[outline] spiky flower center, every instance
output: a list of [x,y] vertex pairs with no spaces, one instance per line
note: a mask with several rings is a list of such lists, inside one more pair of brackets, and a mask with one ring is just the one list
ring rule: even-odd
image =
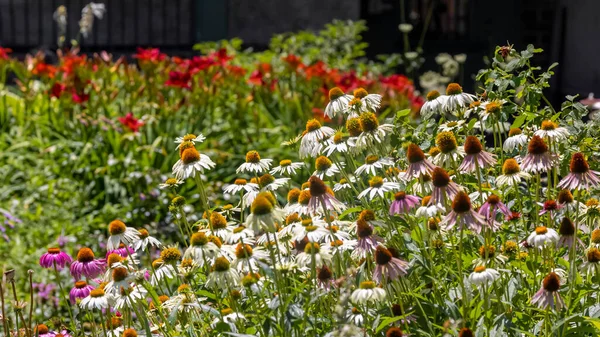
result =
[[111,267],[116,263],[120,263],[121,262],[123,258],[119,255],[115,253],[111,253],[107,258],[107,264],[110,268]]
[[253,254],[253,250],[251,246],[247,245],[248,244],[243,245],[240,243],[236,246],[235,253],[237,258],[240,259],[251,257]]
[[471,210],[471,202],[470,198],[467,193],[463,191],[459,191],[454,198],[453,202],[452,203],[452,208],[454,212],[459,213],[463,213],[467,212]]
[[373,176],[369,181],[369,183],[370,187],[374,188],[378,188],[382,187],[384,182],[382,177],[377,176]]
[[428,152],[431,157],[434,157],[440,153],[441,153],[440,147],[434,146],[430,148]]
[[596,249],[598,248],[592,247],[594,248],[590,248],[587,253],[587,258],[588,262],[592,263],[596,263],[600,262],[600,250]]
[[519,128],[510,128],[509,133],[509,137],[512,137],[513,136],[522,134],[522,130]]
[[479,273],[483,272],[487,269],[486,268],[485,266],[477,266],[474,268],[474,272]]
[[412,164],[421,162],[425,159],[425,155],[424,153],[419,146],[413,143],[412,143],[408,145],[407,150],[407,157],[408,161]]
[[363,130],[361,126],[360,120],[357,116],[356,118],[349,118],[346,122],[346,128],[351,137],[355,137],[359,136],[362,132],[362,130]]
[[362,102],[360,98],[356,97],[355,97],[351,99],[348,104],[351,110],[352,109],[357,109],[362,106]]
[[49,332],[49,328],[44,324],[39,324],[36,328],[37,332],[39,335],[48,334]]
[[273,205],[272,203],[266,196],[262,195],[258,195],[253,202],[251,206],[251,213],[255,215],[266,215],[271,213],[273,209]]
[[429,203],[431,199],[431,195],[430,195],[423,197],[423,198],[421,202],[421,205],[424,207],[426,207]]
[[213,265],[213,270],[217,272],[224,272],[229,270],[230,268],[230,263],[226,258],[221,256],[216,259]]
[[563,236],[573,236],[575,232],[575,228],[573,223],[569,218],[565,217],[564,217],[561,222],[559,229],[559,234]]
[[435,167],[431,174],[432,182],[432,184],[436,187],[441,188],[446,187],[448,186],[451,180],[449,175],[446,171],[446,170],[440,167]]
[[390,327],[386,332],[386,337],[402,337],[403,335],[402,331],[400,328],[396,327]]
[[173,198],[171,202],[173,206],[177,207],[181,207],[181,206],[185,205],[186,199],[182,196],[177,196]]
[[105,294],[104,290],[101,288],[97,288],[90,291],[90,296],[94,298],[96,298],[104,296]]
[[344,93],[339,87],[335,87],[329,90],[329,99],[332,101],[344,95]]
[[264,187],[274,182],[275,180],[275,178],[270,174],[267,173],[259,177],[259,182],[260,186]]
[[160,258],[166,263],[170,264],[178,262],[181,258],[181,256],[182,256],[178,248],[173,247],[169,247],[171,248],[167,248],[162,251],[161,250]]
[[552,211],[558,209],[558,205],[556,201],[552,200],[549,200],[544,202],[544,209],[548,211]]
[[118,282],[122,281],[126,279],[128,275],[128,272],[126,268],[122,267],[118,267],[113,270],[112,275],[113,281]]
[[292,163],[292,161],[288,159],[284,159],[286,160],[281,160],[280,162],[280,166],[282,167],[286,167],[291,165]]
[[138,336],[136,331],[135,330],[135,329],[130,328],[123,331],[123,337],[136,337]]
[[331,168],[332,166],[333,165],[331,160],[325,156],[319,156],[315,161],[315,166],[317,171],[321,171],[322,172],[327,170]]
[[372,281],[364,281],[360,283],[359,288],[362,289],[372,289],[376,288],[376,284]]
[[436,137],[436,144],[438,148],[439,148],[441,152],[446,154],[451,152],[455,150],[457,147],[457,142],[455,137],[453,133],[449,131],[443,131],[445,132],[440,132]]
[[309,202],[311,197],[311,193],[310,190],[302,190],[300,194],[298,199],[298,203],[304,206],[308,205]]
[[587,173],[589,170],[589,165],[585,158],[584,154],[579,152],[573,154],[570,163],[570,172],[575,173]]
[[537,235],[543,235],[547,233],[548,232],[547,227],[543,226],[539,226],[537,227],[536,227],[535,231]]
[[553,292],[557,292],[560,287],[560,280],[557,274],[553,272],[550,272],[543,280],[543,287],[546,291]]
[[364,220],[363,219],[359,219],[358,221],[357,219],[357,236],[360,238],[366,238],[372,235],[373,234],[373,230],[369,224]]
[[168,178],[165,182],[166,185],[173,186],[177,184],[178,182],[179,181],[175,178]]
[[468,328],[467,327],[463,327],[459,332],[458,337],[473,337],[474,335],[472,331]]
[[359,215],[359,219],[362,219],[366,221],[372,221],[376,219],[376,217],[374,211],[369,209],[366,209],[362,211],[361,212]]
[[464,149],[467,154],[472,155],[481,153],[483,149],[483,147],[481,143],[477,137],[473,136],[467,136],[466,141],[465,139]]
[[494,194],[491,194],[487,199],[487,203],[491,204],[492,205],[496,205],[500,203],[500,197]]
[[462,88],[459,84],[455,83],[449,83],[446,89],[446,94],[449,95],[458,95],[462,93],[463,92]]
[[93,252],[90,248],[86,247],[82,247],[77,254],[77,260],[80,262],[85,263],[90,262],[94,260],[95,256]]
[[573,202],[574,200],[572,193],[568,190],[564,189],[558,192],[557,201],[562,204],[567,204]]
[[591,234],[591,242],[595,244],[600,244],[600,229],[594,229]]
[[379,160],[379,157],[376,155],[371,155],[367,156],[365,162],[367,163],[365,164],[371,165],[375,163]]
[[528,151],[530,154],[539,155],[546,153],[548,151],[548,147],[547,146],[542,138],[536,135],[534,135],[531,139],[528,145]]
[[297,203],[301,192],[298,188],[293,188],[288,192],[287,199],[288,203]]
[[400,192],[396,192],[394,196],[395,200],[400,201],[405,199],[406,197],[406,192],[404,191],[398,191]]
[[366,112],[362,114],[361,114],[359,118],[360,118],[360,125],[361,129],[365,132],[371,132],[377,130],[379,126],[379,123],[377,118],[375,114],[371,112]]
[[504,252],[508,254],[513,254],[517,252],[518,250],[518,244],[514,241],[507,241],[504,243],[503,250]]
[[494,246],[486,245],[488,246],[482,245],[479,249],[478,251],[479,255],[483,258],[490,258],[495,256],[496,249]]
[[243,186],[247,184],[247,180],[245,179],[236,179],[234,183],[236,185],[238,185]]
[[209,241],[208,238],[204,232],[197,232],[192,234],[191,240],[190,242],[192,246],[202,246],[206,245]]
[[486,105],[486,112],[489,114],[493,114],[495,115],[499,113],[501,109],[501,104],[498,102],[494,102],[491,102]]
[[233,233],[237,234],[240,233],[246,229],[246,227],[242,225],[241,225],[237,226],[237,227],[233,229]]
[[320,281],[326,281],[330,279],[333,275],[329,267],[325,265],[318,270],[317,276]]
[[221,214],[217,212],[213,212],[210,217],[210,221],[213,229],[223,229],[227,227],[227,221],[225,217]]
[[427,101],[432,101],[440,97],[440,93],[436,90],[431,90],[433,91],[429,91],[426,97]]
[[318,254],[320,251],[320,244],[316,242],[309,242],[305,245],[304,250],[304,252],[307,254]]
[[319,177],[315,176],[311,176],[309,179],[310,187],[309,186],[310,195],[315,197],[319,197],[327,193],[328,193],[328,189],[324,182]]
[[186,149],[182,152],[181,157],[182,162],[187,165],[196,162],[200,160],[200,154],[195,147],[194,147]]
[[376,249],[375,256],[375,260],[378,265],[385,265],[389,263],[392,259],[393,257],[391,252],[386,248],[382,246],[378,246]]
[[363,88],[356,88],[353,93],[354,97],[362,99],[368,95],[368,92]]
[[520,168],[519,165],[515,159],[509,158],[504,163],[502,169],[503,174],[506,175],[512,175],[516,174],[520,172]]
[[259,163],[261,159],[259,154],[257,151],[253,150],[250,151],[246,153],[246,163]]
[[541,123],[541,129],[545,131],[549,131],[554,130],[557,128],[558,128],[558,124],[550,120],[546,120]]
[[112,235],[119,235],[125,233],[125,232],[127,228],[125,224],[122,221],[118,220],[113,220],[109,225],[109,234]]

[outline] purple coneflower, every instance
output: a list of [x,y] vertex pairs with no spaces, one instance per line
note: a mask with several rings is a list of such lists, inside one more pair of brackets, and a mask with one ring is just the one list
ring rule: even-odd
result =
[[408,262],[402,260],[393,256],[391,251],[381,245],[378,245],[374,254],[375,256],[375,261],[377,265],[373,273],[373,280],[379,283],[385,278],[391,281],[395,280],[401,276],[406,275],[408,266],[409,266]]
[[34,335],[40,337],[55,337],[55,333],[50,331],[48,327],[44,324],[39,324],[35,329]]
[[478,138],[474,136],[467,136],[464,146],[464,148],[466,155],[458,169],[463,172],[473,172],[477,170],[477,168],[481,169],[487,167],[493,166],[496,161],[495,155],[485,151],[484,150],[482,145]]
[[71,264],[70,269],[71,274],[76,280],[80,279],[82,275],[89,279],[92,279],[102,274],[104,271],[106,264],[104,260],[99,259],[95,259],[95,255],[91,249],[86,247],[82,247],[77,254],[76,260]]
[[561,222],[558,233],[560,237],[559,238],[557,245],[571,249],[576,239],[583,247],[583,242],[578,238],[576,238],[575,233],[575,227],[572,221],[568,217],[564,217]]
[[539,308],[545,309],[549,307],[553,309],[556,307],[557,310],[561,310],[565,305],[558,291],[560,287],[560,280],[558,274],[551,272],[543,279],[542,286],[538,292],[532,297],[531,302],[532,304],[536,304]]
[[418,145],[412,143],[408,146],[406,155],[409,163],[408,167],[405,173],[406,177],[414,178],[418,178],[424,175],[430,174],[436,166],[427,160],[424,153]]
[[71,304],[75,304],[77,300],[78,299],[82,299],[86,297],[90,294],[90,291],[94,289],[94,287],[90,285],[88,285],[86,281],[77,281],[74,286],[70,291],[69,297],[70,299]]
[[122,243],[120,244],[119,244],[118,248],[112,250],[108,250],[106,255],[107,259],[109,255],[114,253],[124,258],[126,258],[130,255],[131,255],[135,254],[135,250],[131,247],[126,246],[126,245]]
[[44,253],[40,258],[40,266],[47,268],[51,268],[55,267],[59,269],[64,268],[66,264],[72,262],[72,258],[66,253],[61,251],[60,248],[53,247],[48,249],[47,253]]
[[558,186],[559,188],[574,189],[585,189],[596,188],[600,183],[600,172],[590,170],[589,165],[584,156],[583,153],[573,153],[570,163],[570,173],[559,182]]
[[325,183],[318,177],[313,175],[309,178],[310,188],[309,186],[310,196],[310,200],[308,205],[308,209],[311,214],[315,214],[324,207],[330,211],[332,210],[339,213],[343,211],[346,207],[342,202],[335,198],[333,191],[325,185]]
[[500,197],[494,194],[493,194],[488,197],[486,201],[480,208],[478,213],[485,216],[489,220],[495,220],[497,215],[498,211],[508,218],[512,214],[510,210],[505,204],[501,202]]
[[452,200],[461,189],[459,185],[455,183],[451,180],[449,175],[446,170],[440,167],[436,167],[432,172],[431,176],[433,187],[430,202],[429,200],[429,205],[438,205],[444,208],[447,200]]
[[525,172],[534,173],[539,173],[547,171],[555,165],[557,160],[557,156],[549,151],[548,147],[542,138],[536,135],[534,135],[529,142],[528,147],[528,154],[524,158],[521,167]]
[[394,200],[390,206],[389,211],[390,215],[405,213],[407,213],[413,208],[418,205],[419,205],[421,198],[411,195],[405,194],[407,193],[403,191],[395,193]]
[[553,219],[554,217],[554,213],[563,207],[562,205],[558,203],[554,200],[548,200],[543,203],[538,203],[542,208],[539,213],[539,215],[542,215],[546,213],[549,213],[550,218]]
[[456,194],[452,203],[452,211],[447,215],[444,218],[440,224],[444,230],[451,230],[457,223],[461,229],[465,226],[476,233],[480,233],[485,224],[485,220],[483,216],[474,211],[472,207],[470,198],[466,192],[461,191]]
[[318,269],[317,274],[317,285],[321,288],[327,291],[328,291],[335,287],[336,285],[334,281],[332,272],[328,266],[324,264],[321,268]]
[[383,239],[373,233],[373,227],[364,219],[358,219],[356,226],[356,233],[358,238],[356,250],[353,252],[360,257],[364,257],[368,254],[374,251],[379,244]]

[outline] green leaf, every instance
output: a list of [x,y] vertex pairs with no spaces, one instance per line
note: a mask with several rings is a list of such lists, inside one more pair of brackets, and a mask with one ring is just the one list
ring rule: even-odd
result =
[[511,126],[511,128],[518,128],[522,126],[525,121],[527,117],[525,114],[520,114],[515,120]]
[[410,114],[411,110],[409,109],[403,109],[405,110],[401,110],[396,113],[396,117],[399,118],[404,117]]
[[339,216],[340,219],[343,219],[346,215],[357,212],[361,211],[363,209],[360,207],[356,207],[345,210],[343,213],[342,212]]
[[379,325],[376,330],[376,333],[380,332],[381,330],[387,326],[388,326],[397,321],[402,319],[407,316],[406,315],[402,316],[390,317],[383,320]]

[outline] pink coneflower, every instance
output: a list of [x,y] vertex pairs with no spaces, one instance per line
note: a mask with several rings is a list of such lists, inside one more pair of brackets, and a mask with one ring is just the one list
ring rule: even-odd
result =
[[330,269],[327,265],[323,265],[322,267],[318,269],[317,274],[317,285],[321,288],[327,291],[328,291],[335,287],[336,286],[335,282],[333,278],[333,275]]
[[319,177],[315,176],[311,176],[309,179],[310,186],[309,189],[311,197],[308,205],[308,209],[311,214],[317,213],[323,210],[323,207],[330,211],[334,211],[340,213],[346,208],[342,202],[335,198],[333,191],[325,185],[325,184]]
[[523,171],[531,173],[539,173],[550,170],[556,163],[557,161],[557,156],[548,151],[548,147],[542,138],[536,135],[534,135],[529,142],[528,147],[528,154],[524,158],[521,167]]
[[408,146],[406,155],[409,163],[408,167],[405,174],[406,177],[414,178],[418,178],[424,175],[430,174],[436,166],[427,160],[424,153],[418,145],[412,143]]
[[70,269],[71,274],[76,280],[80,279],[82,275],[89,279],[95,278],[103,273],[105,268],[106,264],[105,260],[95,259],[95,255],[91,249],[86,247],[82,247],[77,254],[76,260],[71,264]]
[[466,192],[460,191],[455,196],[452,203],[452,211],[447,215],[444,218],[440,223],[444,230],[451,230],[457,223],[461,229],[465,226],[476,233],[480,233],[485,224],[485,218],[473,210],[470,198]]
[[36,326],[34,333],[35,336],[42,337],[55,337],[55,333],[51,332],[48,327],[44,324],[40,324]]
[[408,266],[409,266],[408,262],[402,260],[393,256],[390,250],[381,245],[376,247],[375,255],[375,261],[377,265],[373,273],[373,280],[377,282],[381,282],[385,278],[391,281],[395,280],[401,276],[406,275]]
[[536,304],[539,308],[545,309],[549,307],[553,309],[556,307],[557,310],[561,310],[565,305],[558,291],[560,287],[560,278],[555,272],[551,272],[543,279],[542,286],[538,292],[532,297],[531,302],[532,304]]
[[576,239],[583,247],[583,242],[575,236],[575,227],[572,221],[568,217],[564,217],[561,222],[558,232],[559,236],[560,236],[557,245],[560,247],[567,247],[571,249]]
[[542,208],[539,213],[539,215],[542,215],[546,213],[549,213],[550,218],[553,219],[554,218],[554,214],[555,212],[563,207],[562,205],[558,203],[554,200],[548,200],[543,203],[538,203]]
[[77,299],[82,299],[88,296],[90,293],[94,288],[93,286],[89,285],[88,285],[86,281],[77,281],[74,286],[70,291],[69,295],[71,304],[75,304],[77,301]]
[[505,204],[501,202],[499,196],[493,194],[488,197],[486,201],[480,208],[478,213],[484,216],[489,220],[495,220],[498,212],[499,211],[507,218],[511,216],[512,214],[509,208]]
[[394,200],[391,205],[389,211],[390,215],[408,213],[411,209],[420,204],[421,198],[411,195],[405,194],[407,193],[403,191],[395,193]]
[[487,167],[493,166],[496,162],[496,158],[495,155],[485,151],[484,150],[482,145],[478,138],[474,136],[467,136],[464,146],[464,148],[466,155],[458,169],[463,172],[473,172],[477,170],[477,168],[481,169]]
[[558,186],[559,188],[572,189],[585,189],[596,188],[600,183],[600,177],[599,179],[600,172],[590,170],[589,165],[584,156],[583,153],[573,153],[570,163],[570,173],[559,182]]
[[433,186],[431,198],[428,205],[438,205],[444,208],[447,200],[452,200],[461,189],[461,187],[450,179],[450,177],[446,170],[440,167],[436,167],[431,174],[431,178]]
[[59,270],[65,267],[66,264],[72,262],[72,258],[66,253],[61,251],[60,248],[53,247],[48,249],[47,253],[44,253],[40,258],[40,266],[47,268],[52,268],[56,266]]
[[120,244],[119,247],[113,250],[109,250],[106,254],[106,259],[111,254],[117,254],[122,257],[126,258],[130,255],[135,254],[135,250],[131,247],[125,246],[124,244]]
[[383,239],[373,233],[373,228],[366,220],[361,218],[357,220],[356,227],[356,232],[358,239],[356,248],[354,252],[358,257],[364,257],[368,254],[374,251]]

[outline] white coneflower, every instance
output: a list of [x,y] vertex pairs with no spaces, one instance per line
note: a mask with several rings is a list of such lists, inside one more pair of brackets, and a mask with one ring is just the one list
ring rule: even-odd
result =
[[428,119],[432,116],[441,113],[446,100],[448,96],[441,95],[437,90],[433,90],[428,93],[426,97],[426,101],[421,108],[420,115],[422,119]]
[[127,288],[121,288],[118,294],[114,295],[114,308],[118,310],[130,310],[133,308],[140,306],[142,301],[144,301],[148,291],[141,286],[134,285],[134,286]]
[[200,229],[199,232],[204,232],[209,237],[212,235],[218,237],[223,241],[227,241],[233,229],[232,226],[233,222],[228,222],[226,218],[222,214],[218,212],[211,212],[209,219],[209,224],[210,224],[209,228]]
[[223,189],[223,190],[225,194],[234,195],[239,193],[243,191],[247,193],[252,192],[258,192],[259,190],[259,185],[254,183],[250,183],[245,179],[236,179],[233,184],[226,185]]
[[210,261],[219,253],[219,248],[214,243],[210,241],[206,233],[201,232],[193,233],[190,241],[190,245],[184,253],[184,258],[190,258],[196,262],[200,266],[202,266],[209,261]]
[[361,107],[363,108],[363,112],[369,111],[374,112],[378,110],[381,104],[382,96],[378,94],[369,94],[365,89],[361,88],[356,88],[353,93],[355,98],[360,99],[361,103]]
[[129,288],[131,283],[136,277],[131,273],[124,267],[118,267],[113,269],[111,274],[112,280],[108,282],[105,288],[105,292],[115,295],[119,293],[121,288]]
[[[342,178],[339,182],[335,184],[332,190],[335,192],[346,190],[348,190],[352,188],[351,184],[350,184],[346,178]],[[354,183],[355,181],[354,177],[350,177],[351,182]]]
[[83,7],[81,14],[81,18],[79,22],[80,30],[81,35],[85,38],[87,38],[89,33],[93,29],[94,18],[102,19],[105,12],[106,11],[105,4],[99,3],[90,2],[90,3]]
[[240,280],[240,276],[238,272],[230,267],[230,263],[228,259],[222,256],[217,258],[212,266],[211,271],[207,278],[206,287],[210,288],[215,287],[220,289],[227,290],[239,284]]
[[135,251],[145,251],[149,245],[151,247],[159,248],[162,246],[161,242],[155,238],[149,235],[149,232],[145,229],[142,229],[138,230],[140,238],[136,243],[135,241],[134,247]]
[[221,310],[221,318],[217,317],[212,321],[211,326],[214,330],[217,326],[217,324],[221,323],[226,324],[229,328],[231,332],[238,333],[237,324],[246,320],[245,316],[243,314],[235,312],[231,309],[228,308]]
[[355,175],[361,175],[364,173],[371,175],[377,175],[377,169],[384,170],[385,166],[390,166],[394,164],[393,159],[385,157],[381,158],[376,155],[368,155],[365,160],[365,164],[362,165],[355,170]]
[[323,246],[316,242],[308,242],[305,246],[304,251],[296,256],[296,262],[300,267],[311,268],[313,265],[317,268],[321,268],[324,264],[331,265],[332,261],[332,256],[330,253],[330,248],[325,245]]
[[186,134],[185,136],[176,138],[175,143],[178,144],[177,148],[175,149],[179,150],[183,143],[188,142],[190,142],[195,145],[197,143],[201,143],[205,141],[206,137],[201,134],[197,136],[193,134]]
[[559,142],[568,138],[569,134],[568,130],[563,127],[559,127],[558,124],[550,120],[543,121],[539,130],[535,131],[534,135],[544,138],[548,139],[552,142]]
[[456,121],[449,121],[439,125],[438,130],[442,132],[445,131],[460,132],[465,125],[467,123],[463,120],[460,120]]
[[370,112],[364,112],[359,116],[359,120],[360,126],[362,131],[356,140],[357,146],[369,146],[375,143],[383,143],[387,135],[389,135],[392,131],[394,126],[391,124],[380,124],[377,117],[374,113]]
[[251,228],[246,228],[245,226],[240,224],[232,229],[232,231],[227,240],[228,245],[229,244],[235,244],[241,242],[242,240],[246,243],[253,243],[254,241],[254,233]]
[[322,126],[320,122],[315,119],[310,119],[306,124],[306,129],[302,137],[300,146],[299,155],[301,159],[309,157],[316,157],[320,152],[323,146],[322,142],[332,136],[336,132],[331,128],[326,126]]
[[455,83],[449,83],[446,89],[446,93],[447,97],[443,105],[443,110],[446,112],[452,112],[470,105],[470,104],[477,99],[474,95],[463,92],[462,88],[459,84]]
[[130,245],[134,244],[139,240],[140,234],[136,229],[128,227],[120,220],[113,220],[108,227],[108,231],[110,235],[108,239],[107,246],[107,250],[111,251],[117,249],[122,242],[126,245]]
[[508,138],[504,141],[503,148],[504,152],[510,152],[516,149],[519,150],[526,146],[528,143],[528,139],[527,135],[523,134],[521,129],[517,128],[511,128],[509,131]]
[[161,282],[166,279],[173,279],[177,276],[177,272],[175,268],[171,264],[167,264],[160,258],[156,258],[152,263],[152,267],[154,270],[150,279],[150,283],[156,287]]
[[316,216],[309,219],[305,219],[301,220],[300,225],[294,226],[293,236],[293,240],[300,241],[306,237],[307,237],[310,242],[321,242],[325,236],[327,236],[330,232],[330,230],[326,228],[327,223],[319,217]]
[[264,249],[266,248],[258,246],[254,248],[247,244],[238,243],[235,248],[234,252],[236,257],[233,263],[233,267],[242,272],[251,272],[259,270],[259,265],[263,263],[269,258],[269,252]]
[[285,159],[287,160],[281,160],[278,166],[274,168],[269,172],[272,174],[277,174],[291,176],[296,174],[296,170],[302,169],[305,165],[305,164],[301,162],[293,162],[290,160]]
[[471,283],[477,285],[488,285],[494,282],[500,276],[499,272],[494,269],[490,268],[486,268],[485,266],[478,266],[474,268],[474,270],[469,276],[468,278]]
[[463,148],[458,146],[455,136],[452,132],[445,131],[447,132],[440,132],[436,137],[436,145],[440,152],[435,155],[432,160],[435,165],[441,166],[446,168],[458,165],[461,161],[465,154]]
[[236,173],[240,173],[240,172],[252,174],[260,174],[264,172],[268,172],[271,166],[272,159],[262,159],[257,151],[252,150],[252,151],[247,152],[246,156],[246,160],[236,171]]
[[377,287],[373,281],[364,281],[360,283],[360,284],[358,289],[354,290],[351,295],[350,299],[353,303],[360,304],[364,304],[381,302],[386,298],[386,293],[384,289]]
[[181,152],[181,157],[174,165],[172,169],[174,175],[179,179],[183,179],[192,178],[204,172],[204,170],[209,170],[215,167],[216,165],[208,156],[199,153],[195,147],[189,143],[192,147],[181,147],[180,150],[183,149]]
[[188,284],[181,284],[177,290],[177,295],[171,297],[164,302],[161,306],[165,309],[170,313],[195,313],[199,312],[202,308],[196,296]]
[[165,182],[158,185],[160,189],[173,188],[177,187],[183,183],[185,182],[176,178],[168,178]]
[[441,213],[445,212],[445,208],[441,205],[437,203],[431,203],[432,197],[430,196],[425,196],[421,201],[421,207],[417,208],[416,215],[419,217],[428,217],[426,218],[434,217]]
[[330,102],[327,105],[325,109],[325,115],[332,119],[336,116],[346,111],[348,104],[354,97],[351,95],[344,94],[342,90],[337,87],[335,87],[329,90],[329,98]]
[[582,271],[586,274],[591,276],[600,275],[600,250],[595,247],[590,247],[586,252],[586,257],[584,262],[581,266]]
[[373,176],[369,181],[369,187],[363,191],[358,195],[358,198],[361,199],[365,197],[372,201],[375,197],[379,196],[381,198],[385,198],[385,193],[398,190],[400,189],[400,184],[393,182],[387,181],[387,180],[377,176]]
[[313,172],[313,176],[317,176],[321,179],[324,179],[324,177],[331,177],[339,173],[341,168],[337,164],[333,164],[330,159],[325,156],[319,156],[315,162],[315,171]]
[[260,188],[261,186],[261,191],[275,191],[282,187],[287,185],[290,178],[276,178],[271,175],[272,174],[267,173],[258,178]]
[[327,144],[323,151],[326,156],[330,156],[336,152],[341,153],[345,153],[349,152],[349,150],[355,146],[354,140],[351,138],[345,138],[342,131],[337,131],[331,138],[327,140]]
[[98,309],[99,310],[108,308],[109,296],[105,294],[103,287],[99,287],[90,291],[89,295],[83,299],[81,301],[79,305],[83,309],[91,311]]
[[521,171],[519,165],[515,159],[509,158],[504,163],[502,167],[502,175],[499,175],[496,179],[496,183],[499,187],[506,186],[516,186],[520,183],[522,179],[527,179],[531,178],[531,175],[525,172]]
[[256,233],[262,230],[269,232],[276,232],[277,223],[284,219],[285,212],[277,207],[276,206],[277,203],[274,196],[269,192],[262,192],[257,195],[251,206],[251,214],[247,217],[246,222],[247,226],[251,228]]
[[527,237],[527,242],[530,246],[542,249],[542,248],[550,246],[555,246],[559,239],[559,235],[554,229],[543,226],[539,226]]

